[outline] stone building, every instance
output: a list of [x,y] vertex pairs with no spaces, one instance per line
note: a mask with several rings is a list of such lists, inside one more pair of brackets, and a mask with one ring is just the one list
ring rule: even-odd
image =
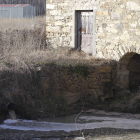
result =
[[[48,46],[59,47],[59,46],[66,47],[70,47],[78,49],[86,52],[93,55],[93,56],[102,58],[107,59],[118,60],[119,62],[117,71],[117,82],[124,87],[128,88],[130,81],[140,81],[140,72],[139,67],[140,57],[136,54],[140,54],[140,1],[138,0],[47,0],[46,8],[47,8],[46,22],[47,26],[46,25],[47,38]],[[124,80],[127,81],[129,82],[124,82]]]

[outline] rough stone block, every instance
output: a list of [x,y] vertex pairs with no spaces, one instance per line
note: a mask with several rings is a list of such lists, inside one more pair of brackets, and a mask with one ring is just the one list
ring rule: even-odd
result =
[[58,26],[65,24],[61,21],[56,21],[54,24],[57,26]]
[[69,105],[70,104],[77,102],[80,98],[81,96],[81,93],[79,92],[72,92],[64,91],[62,96],[62,94],[61,93],[62,97],[63,95]]
[[117,73],[118,77],[120,74],[121,76],[124,75],[124,76],[129,75],[129,71],[128,70],[124,71],[125,70],[121,71],[117,71]]
[[46,31],[49,32],[61,32],[60,29],[60,27],[58,26],[54,27],[50,26],[46,26]]
[[107,31],[111,33],[116,33],[114,34],[118,33],[118,30],[114,28],[111,28],[107,27],[106,30]]
[[62,32],[70,32],[71,28],[69,27],[64,27],[63,29],[62,27]]
[[101,82],[106,83],[107,82],[111,82],[111,79],[101,79]]
[[111,73],[112,69],[112,67],[105,67],[101,66],[99,69],[99,72],[104,73]]
[[46,9],[55,9],[55,5],[53,4],[46,4]]
[[111,18],[112,20],[116,20],[120,19],[120,13],[112,12],[111,13]]
[[50,10],[50,15],[60,15],[61,13],[61,11],[59,10],[52,10],[51,12]]
[[108,15],[108,11],[97,11],[97,15],[100,16],[107,16]]
[[139,5],[135,2],[128,2],[126,3],[126,7],[128,10],[139,11],[140,11],[140,5]]
[[140,31],[136,31],[136,35],[140,36]]

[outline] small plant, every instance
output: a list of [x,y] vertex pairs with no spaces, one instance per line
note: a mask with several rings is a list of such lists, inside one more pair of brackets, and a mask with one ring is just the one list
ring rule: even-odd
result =
[[58,65],[54,62],[49,62],[51,63],[46,63],[45,66],[54,66]]
[[3,62],[4,65],[8,67],[12,67],[13,65],[11,63],[7,62]]
[[36,64],[36,66],[55,66],[58,65],[54,62],[47,62],[49,63],[45,62],[38,62],[40,63]]
[[71,66],[70,64],[69,71],[73,73],[78,73],[80,75],[84,77],[88,77],[89,74],[88,67],[83,65]]
[[39,66],[45,65],[45,62],[40,62],[36,65]]

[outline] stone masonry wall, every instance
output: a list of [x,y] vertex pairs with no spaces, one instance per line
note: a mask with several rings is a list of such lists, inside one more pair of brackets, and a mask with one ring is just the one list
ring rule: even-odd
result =
[[46,8],[47,8],[46,20],[46,24],[47,40],[48,46],[59,47],[59,46],[63,46],[67,47],[68,46],[72,46],[72,6],[74,5],[67,3],[69,2],[64,2],[64,0],[47,0],[47,4]]
[[140,4],[139,0],[83,0],[70,0],[72,1],[66,0],[47,0],[47,13],[46,21],[47,27],[46,26],[47,35],[47,42],[48,46],[59,47],[59,46],[66,47],[73,47],[73,37],[74,35],[73,30],[74,26],[73,19],[73,11],[76,10],[96,10],[96,18],[95,23],[96,31],[95,29],[96,47],[96,57],[106,58],[118,60],[125,54],[129,52],[133,52],[140,53],[140,39],[139,41],[140,33]]
[[96,45],[97,52],[101,57],[105,58],[109,58],[118,60],[125,54],[129,52],[133,52],[140,53],[140,39],[139,41],[140,33],[140,1],[136,0],[102,0],[97,11],[96,20],[96,26],[97,26],[96,30],[97,46]]
[[112,97],[113,95],[112,91],[113,85],[113,77],[115,77],[115,72],[113,75],[113,71],[115,67],[107,66],[96,67],[82,66],[74,66],[76,67],[68,66],[59,66],[55,65],[57,66],[47,66],[42,68],[39,72],[40,82],[42,89],[45,94],[51,94],[60,95],[64,97],[65,97],[69,104],[72,103],[76,102],[82,97],[90,97],[91,100],[98,99],[104,100],[106,98]]
[[93,10],[93,6],[94,6],[96,2],[95,2],[96,0],[76,0],[47,0],[46,9],[46,26],[47,38],[47,42],[48,46],[57,47],[61,46],[64,47],[73,47],[73,42],[72,40],[74,35],[73,30],[74,26],[73,19],[74,18],[73,16],[74,10]]

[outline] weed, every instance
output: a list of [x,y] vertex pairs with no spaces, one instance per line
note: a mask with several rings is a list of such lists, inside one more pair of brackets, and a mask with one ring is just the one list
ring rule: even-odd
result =
[[82,76],[84,77],[88,77],[89,73],[88,68],[87,66],[81,65],[73,66],[73,68],[70,64],[69,71],[73,73],[77,73]]
[[3,62],[3,64],[4,64],[8,67],[12,67],[13,65],[12,64],[7,62]]
[[46,63],[45,66],[54,66],[58,65],[54,62],[50,62],[52,63]]
[[40,62],[35,66],[42,66],[46,64],[45,62]]

